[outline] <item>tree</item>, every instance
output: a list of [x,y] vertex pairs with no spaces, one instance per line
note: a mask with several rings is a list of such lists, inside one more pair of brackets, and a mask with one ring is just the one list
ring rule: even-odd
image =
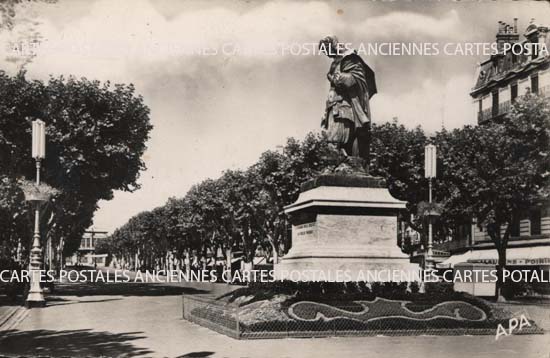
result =
[[[219,179],[207,179],[193,186],[183,199],[171,198],[162,208],[162,215],[157,215],[150,225],[166,236],[166,245],[155,238],[157,234],[153,232],[147,242],[158,251],[175,249],[179,256],[194,253],[205,258],[208,253],[217,254],[221,249],[230,267],[234,249],[242,250],[245,263],[252,263],[259,249],[272,255],[276,263],[280,254],[289,248],[284,207],[297,200],[301,185],[321,173],[334,168],[343,160],[339,151],[329,144],[325,135],[309,133],[302,141],[290,138],[280,150],[265,151],[256,163],[245,170],[227,170]],[[374,174],[386,177],[394,193],[403,199],[416,200],[410,204],[413,210],[426,190],[421,171],[423,157],[424,132],[419,128],[409,130],[395,122],[373,128],[379,136],[375,144],[375,158],[371,164]],[[125,240],[125,236],[115,232],[113,239]],[[150,235],[138,229],[141,235]],[[135,219],[131,219],[123,229]]]
[[445,173],[442,178],[444,194],[444,216],[458,220],[465,217],[474,218],[480,228],[485,227],[498,252],[498,261],[497,268],[499,280],[497,285],[496,296],[500,295],[502,272],[506,264],[506,252],[512,228],[517,224],[527,210],[542,197],[548,197],[550,169],[550,105],[547,100],[534,95],[529,95],[516,101],[509,115],[500,121],[474,127],[469,126],[439,135],[437,141],[444,159]]
[[16,181],[8,177],[3,176],[0,180],[0,259],[15,256],[19,243],[29,242],[31,238],[31,227],[29,226],[28,219],[32,212],[31,208],[25,204],[23,195]]
[[325,135],[309,133],[302,142],[290,137],[281,151],[267,151],[263,153],[257,163],[250,168],[253,175],[259,182],[256,189],[263,210],[258,212],[261,217],[257,230],[261,232],[264,239],[260,244],[266,249],[271,249],[274,263],[277,263],[279,254],[285,247],[288,251],[289,242],[285,242],[287,228],[285,215],[283,211],[285,206],[290,204],[297,200],[301,185],[325,170],[338,164],[339,152],[329,144]]
[[[339,151],[329,144],[325,135],[309,133],[302,141],[290,138],[280,150],[265,151],[256,163],[245,170],[227,170],[219,179],[207,179],[193,186],[183,199],[171,198],[162,208],[162,215],[156,216],[151,222],[151,227],[155,227],[167,237],[167,244],[155,239],[157,233],[143,234],[152,236],[147,243],[163,250],[176,248],[180,255],[194,252],[205,258],[208,253],[217,254],[221,248],[230,267],[234,249],[242,250],[244,262],[251,264],[259,249],[271,253],[276,263],[279,254],[289,247],[284,207],[297,200],[301,185],[321,173],[334,168],[343,160]],[[426,184],[422,174],[423,152],[425,137],[420,127],[410,130],[395,122],[372,128],[377,137],[374,144],[374,157],[371,166],[373,174],[384,176],[388,181],[392,194],[404,200],[411,200],[410,209],[415,210],[417,204],[427,192]],[[112,239],[125,239],[116,231]]]
[[178,199],[173,197],[168,199],[167,203],[163,207],[164,218],[165,222],[166,238],[171,251],[172,251],[178,260],[182,260],[186,253],[189,245],[188,239],[181,223],[182,218],[187,217],[189,213],[188,207],[183,199]]
[[140,187],[137,181],[139,173],[146,168],[141,158],[146,148],[145,144],[152,128],[149,122],[149,110],[132,85],[112,84],[73,78],[52,78],[47,82],[26,80],[24,71],[13,78],[0,71],[0,174],[12,181],[19,178],[34,179],[35,169],[29,146],[32,119],[41,119],[46,122],[47,132],[46,158],[42,165],[42,180],[59,191],[43,215],[42,223],[54,245],[62,245],[67,255],[77,249],[85,229],[90,226],[99,200],[110,200],[114,190],[133,191]]
[[417,205],[428,197],[428,186],[424,174],[424,149],[427,139],[425,134],[420,126],[410,130],[395,120],[394,121],[372,126],[372,143],[370,169],[370,175],[380,176],[386,179],[389,191],[394,197],[407,202],[407,208],[409,215],[402,217],[416,230],[422,232],[421,222],[410,222],[411,214],[417,214]]
[[[290,193],[294,190],[293,186],[288,187],[289,181],[285,181],[285,175],[288,164],[285,157],[281,152],[273,151],[266,151],[261,156],[259,160],[250,170],[254,172],[254,176],[259,182],[259,193],[258,198],[262,201],[262,205],[265,209],[262,214],[261,223],[258,229],[262,231],[262,235],[266,238],[260,245],[268,252],[272,254],[274,264],[278,263],[278,258],[282,242],[286,228],[283,210],[284,206],[290,202]],[[267,243],[269,247],[265,247]]]

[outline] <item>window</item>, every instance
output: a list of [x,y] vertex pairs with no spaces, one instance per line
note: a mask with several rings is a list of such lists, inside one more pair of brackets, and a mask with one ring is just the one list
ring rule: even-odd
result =
[[478,121],[483,121],[483,111],[482,102],[482,98],[481,98],[474,100],[474,110]]
[[517,83],[511,85],[511,100],[512,102],[517,98],[518,94],[518,87]]
[[499,101],[498,90],[492,93],[492,112],[493,116],[494,116],[498,115],[499,107]]
[[458,226],[457,234],[458,234],[457,240],[462,240],[468,242],[470,241],[471,229],[471,225],[469,224],[462,224]]
[[530,234],[533,235],[540,235],[541,233],[541,213],[540,209],[535,209],[530,211],[529,219],[530,221]]
[[534,93],[538,93],[538,86],[539,82],[538,79],[538,75],[534,75],[532,76],[531,77],[531,92]]
[[517,221],[513,223],[512,223],[511,227],[510,236],[515,237],[519,237],[520,235],[520,223],[521,222]]

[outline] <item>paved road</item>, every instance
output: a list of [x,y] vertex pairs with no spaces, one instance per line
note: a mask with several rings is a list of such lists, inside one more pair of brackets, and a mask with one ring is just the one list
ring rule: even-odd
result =
[[550,332],[550,303],[547,299],[542,302],[536,303],[521,301],[511,301],[506,303],[502,303],[496,304],[499,306],[507,310],[512,313],[517,317],[522,314],[531,319],[535,320],[538,326],[542,328],[546,331]]
[[83,356],[150,357],[355,357],[447,357],[550,358],[550,335],[511,336],[503,337],[496,341],[494,336],[420,337],[360,337],[338,338],[256,340],[240,341],[221,335],[181,319],[181,290],[198,293],[207,293],[194,288],[128,287],[100,286],[96,287],[81,287],[77,290],[66,290],[55,299],[51,300],[47,308],[30,310],[23,321],[10,331],[0,333],[0,353],[12,355]]

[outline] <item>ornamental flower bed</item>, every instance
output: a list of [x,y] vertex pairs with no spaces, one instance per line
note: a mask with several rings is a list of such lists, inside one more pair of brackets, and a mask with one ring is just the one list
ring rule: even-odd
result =
[[[489,334],[494,335],[499,324],[507,325],[512,313],[499,309],[476,297],[463,293],[454,292],[449,288],[438,285],[428,289],[426,293],[413,292],[410,285],[383,284],[371,286],[368,291],[357,291],[353,294],[341,294],[346,288],[346,284],[300,283],[287,283],[276,286],[253,285],[239,289],[217,299],[214,304],[192,306],[183,317],[218,331],[202,321],[217,322],[225,328],[233,328],[231,336],[239,338],[307,337],[337,335],[404,335],[437,334],[453,335],[468,334]],[[540,329],[532,322],[532,326],[521,333],[542,333]],[[320,295],[318,290],[326,292]]]

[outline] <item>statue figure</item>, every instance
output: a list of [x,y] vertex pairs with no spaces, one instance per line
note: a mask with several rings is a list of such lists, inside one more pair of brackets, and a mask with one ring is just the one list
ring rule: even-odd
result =
[[377,93],[374,72],[354,50],[343,52],[336,37],[328,36],[320,41],[319,48],[326,53],[328,57],[333,59],[327,77],[330,83],[330,88],[326,104],[325,114],[320,125],[326,129],[329,141],[336,145],[338,149],[343,150],[347,157],[360,157],[364,167],[368,172],[368,167],[370,151],[370,138],[371,116],[369,101],[372,96]]

